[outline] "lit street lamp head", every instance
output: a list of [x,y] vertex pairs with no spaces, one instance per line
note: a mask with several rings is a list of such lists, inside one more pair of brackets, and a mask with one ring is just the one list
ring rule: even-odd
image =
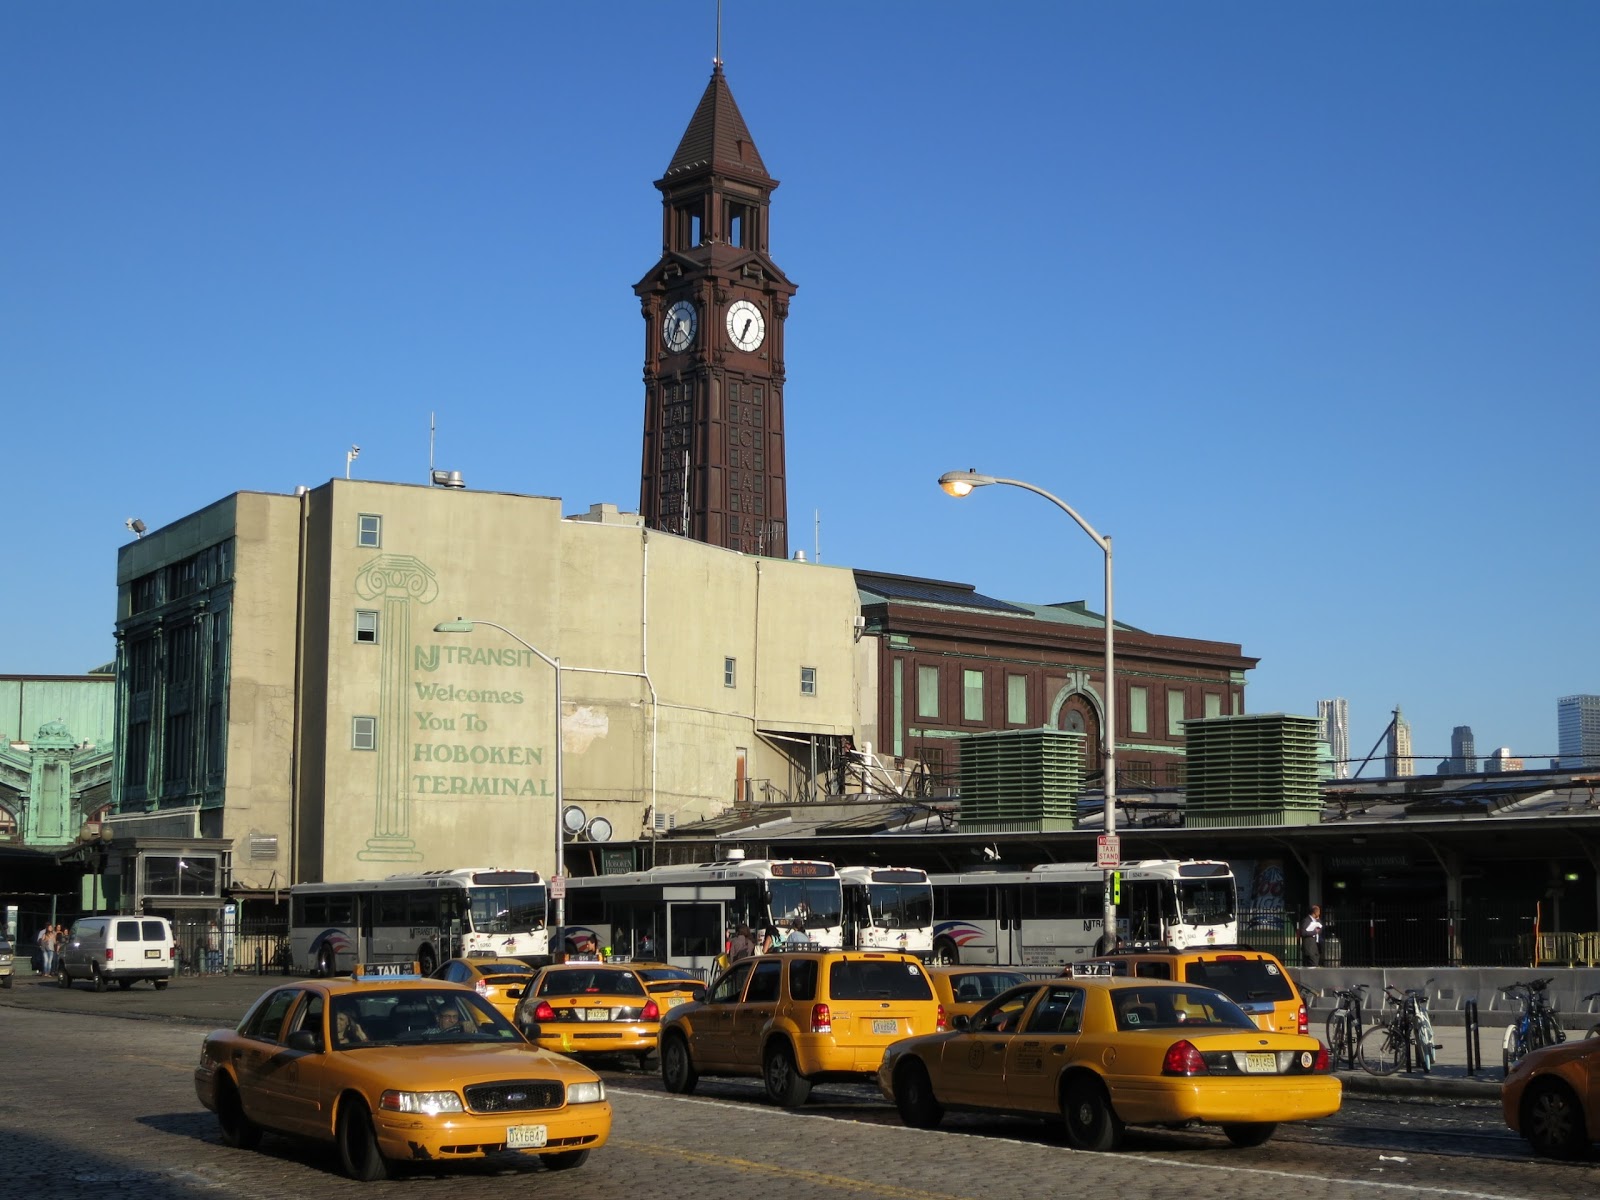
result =
[[472,633],[475,626],[475,621],[461,619],[439,622],[434,628],[435,633]]
[[940,476],[938,482],[940,487],[949,495],[956,498],[963,498],[977,487],[984,486],[997,482],[994,477],[980,474],[970,469],[966,471],[949,471]]

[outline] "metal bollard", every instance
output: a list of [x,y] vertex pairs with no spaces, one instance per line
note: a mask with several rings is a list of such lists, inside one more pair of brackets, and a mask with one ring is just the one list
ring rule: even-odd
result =
[[1479,1039],[1480,1026],[1477,1001],[1473,999],[1466,1002],[1464,1006],[1464,1034],[1466,1050],[1466,1072],[1469,1078],[1474,1077],[1477,1071],[1482,1068],[1481,1051]]

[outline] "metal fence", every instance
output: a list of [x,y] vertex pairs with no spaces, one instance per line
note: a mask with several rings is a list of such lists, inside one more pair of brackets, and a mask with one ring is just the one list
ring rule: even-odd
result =
[[232,971],[254,971],[258,973],[288,973],[290,961],[287,917],[272,917],[240,920],[230,948],[216,920],[208,919],[173,921],[173,928],[177,946],[177,969],[183,974],[205,974]]
[[[1415,902],[1402,904],[1370,904],[1324,908],[1321,965],[1333,967],[1493,967],[1541,964],[1579,965],[1600,954],[1600,934],[1536,933],[1533,914],[1522,904],[1471,903],[1462,907]],[[1274,910],[1243,910],[1240,915],[1240,941],[1276,954],[1288,966],[1305,966],[1295,916]]]

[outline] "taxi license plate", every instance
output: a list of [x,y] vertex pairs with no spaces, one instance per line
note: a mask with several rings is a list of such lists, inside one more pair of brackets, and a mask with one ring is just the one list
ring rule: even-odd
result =
[[162,951],[159,949],[148,949],[144,952],[146,959],[159,959],[162,955]]
[[898,1023],[896,1019],[873,1019],[873,1034],[878,1035],[891,1035],[898,1032]]
[[1245,1072],[1250,1073],[1276,1073],[1277,1067],[1276,1055],[1272,1053],[1247,1053],[1245,1057]]
[[547,1125],[522,1125],[508,1127],[506,1137],[507,1149],[542,1148],[547,1144]]
[[683,1003],[684,999],[681,997],[670,997],[665,1000],[664,1009],[669,1010]]
[[580,1014],[580,1019],[590,1021],[608,1021],[612,1019],[612,1010],[608,1008],[590,1008],[578,1010]]

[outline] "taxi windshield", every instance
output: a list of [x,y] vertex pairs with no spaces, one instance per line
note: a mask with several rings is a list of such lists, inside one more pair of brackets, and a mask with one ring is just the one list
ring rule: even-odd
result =
[[1159,988],[1117,988],[1111,996],[1118,1029],[1125,1031],[1203,1027],[1255,1029],[1255,1024],[1236,1004],[1221,993],[1208,988],[1163,987]]
[[467,990],[375,989],[344,992],[333,997],[330,1030],[334,1049],[350,1051],[377,1046],[494,1043],[506,1043],[524,1040],[514,1026],[475,993]]

